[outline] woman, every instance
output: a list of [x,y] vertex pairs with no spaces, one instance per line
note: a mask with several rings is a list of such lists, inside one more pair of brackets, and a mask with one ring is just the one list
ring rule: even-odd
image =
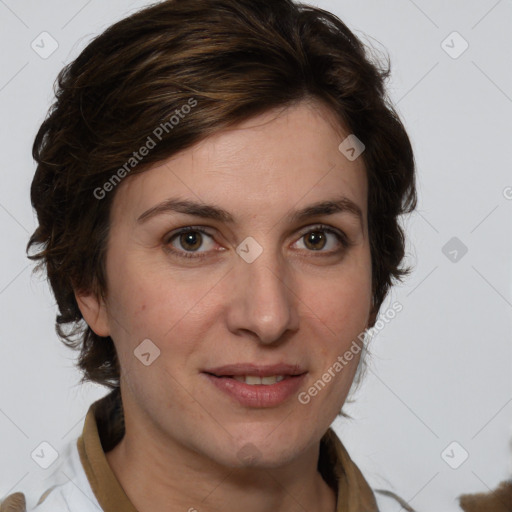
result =
[[[31,257],[45,268],[59,307],[57,330],[66,344],[80,350],[78,365],[87,380],[111,387],[111,393],[90,407],[79,442],[70,446],[59,470],[68,480],[50,479],[46,491],[27,505],[39,512],[65,510],[145,511],[176,510],[377,511],[391,504],[390,493],[374,493],[330,426],[363,372],[365,332],[374,325],[391,285],[409,271],[400,267],[404,254],[404,237],[397,218],[416,207],[413,152],[406,131],[385,96],[384,81],[390,70],[369,61],[360,42],[338,18],[324,11],[283,0],[176,0],[159,3],[120,21],[101,34],[59,75],[56,101],[36,137],[33,154],[38,164],[30,195],[40,223],[30,240]],[[1,506],[25,509],[19,493]]]

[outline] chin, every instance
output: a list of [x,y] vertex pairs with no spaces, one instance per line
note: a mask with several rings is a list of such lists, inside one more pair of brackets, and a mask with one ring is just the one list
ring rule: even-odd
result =
[[296,438],[289,430],[276,433],[275,426],[271,428],[261,429],[251,434],[246,432],[241,434],[238,438],[232,442],[231,447],[235,447],[233,464],[238,467],[255,467],[266,469],[281,467],[292,462],[303,450],[307,449],[309,443],[307,439],[300,438]]

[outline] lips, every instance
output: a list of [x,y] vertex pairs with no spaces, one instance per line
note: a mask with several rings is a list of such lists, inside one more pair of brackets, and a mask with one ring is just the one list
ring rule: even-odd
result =
[[251,376],[263,378],[266,377],[275,377],[280,376],[285,377],[302,375],[307,372],[300,365],[294,364],[279,363],[271,365],[257,365],[250,363],[240,363],[236,364],[231,364],[204,370],[205,373],[218,377],[240,377]]
[[241,363],[206,369],[202,373],[212,385],[240,405],[251,408],[264,408],[275,407],[289,400],[297,393],[304,382],[307,371],[299,365],[281,363],[270,365],[258,365],[247,363]]

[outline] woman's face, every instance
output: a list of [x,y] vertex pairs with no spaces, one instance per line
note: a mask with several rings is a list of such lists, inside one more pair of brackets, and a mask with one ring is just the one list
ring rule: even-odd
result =
[[[286,110],[267,113],[216,135],[138,175],[127,178],[118,186],[112,208],[106,267],[108,293],[106,303],[96,304],[90,296],[80,303],[89,324],[98,334],[113,337],[122,370],[122,390],[125,415],[164,450],[174,444],[227,466],[257,465],[273,468],[288,463],[316,444],[340,411],[354,377],[360,354],[354,350],[351,361],[343,356],[366,327],[371,309],[371,264],[367,225],[367,181],[362,157],[350,162],[337,147],[350,133],[339,129],[324,106],[302,103]],[[258,379],[244,380],[243,375],[270,377],[255,385]]]

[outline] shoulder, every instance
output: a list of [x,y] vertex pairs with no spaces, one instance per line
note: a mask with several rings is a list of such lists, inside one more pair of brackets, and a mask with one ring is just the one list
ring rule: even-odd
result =
[[13,493],[6,497],[0,504],[0,512],[87,512],[91,511],[98,512],[101,508],[95,497],[81,463],[76,440],[67,444],[60,454],[60,459],[50,475],[36,485],[29,489]]
[[[487,493],[467,494],[458,497],[458,502],[457,509],[466,512],[512,512],[512,480],[507,480],[500,483],[496,489]],[[390,491],[379,489],[373,489],[379,512],[396,512],[397,503],[401,505],[401,510],[415,512],[415,510],[396,494]]]
[[460,505],[463,510],[467,512],[512,512],[512,479],[501,482],[496,489],[488,493],[466,494],[459,497],[460,501]]

